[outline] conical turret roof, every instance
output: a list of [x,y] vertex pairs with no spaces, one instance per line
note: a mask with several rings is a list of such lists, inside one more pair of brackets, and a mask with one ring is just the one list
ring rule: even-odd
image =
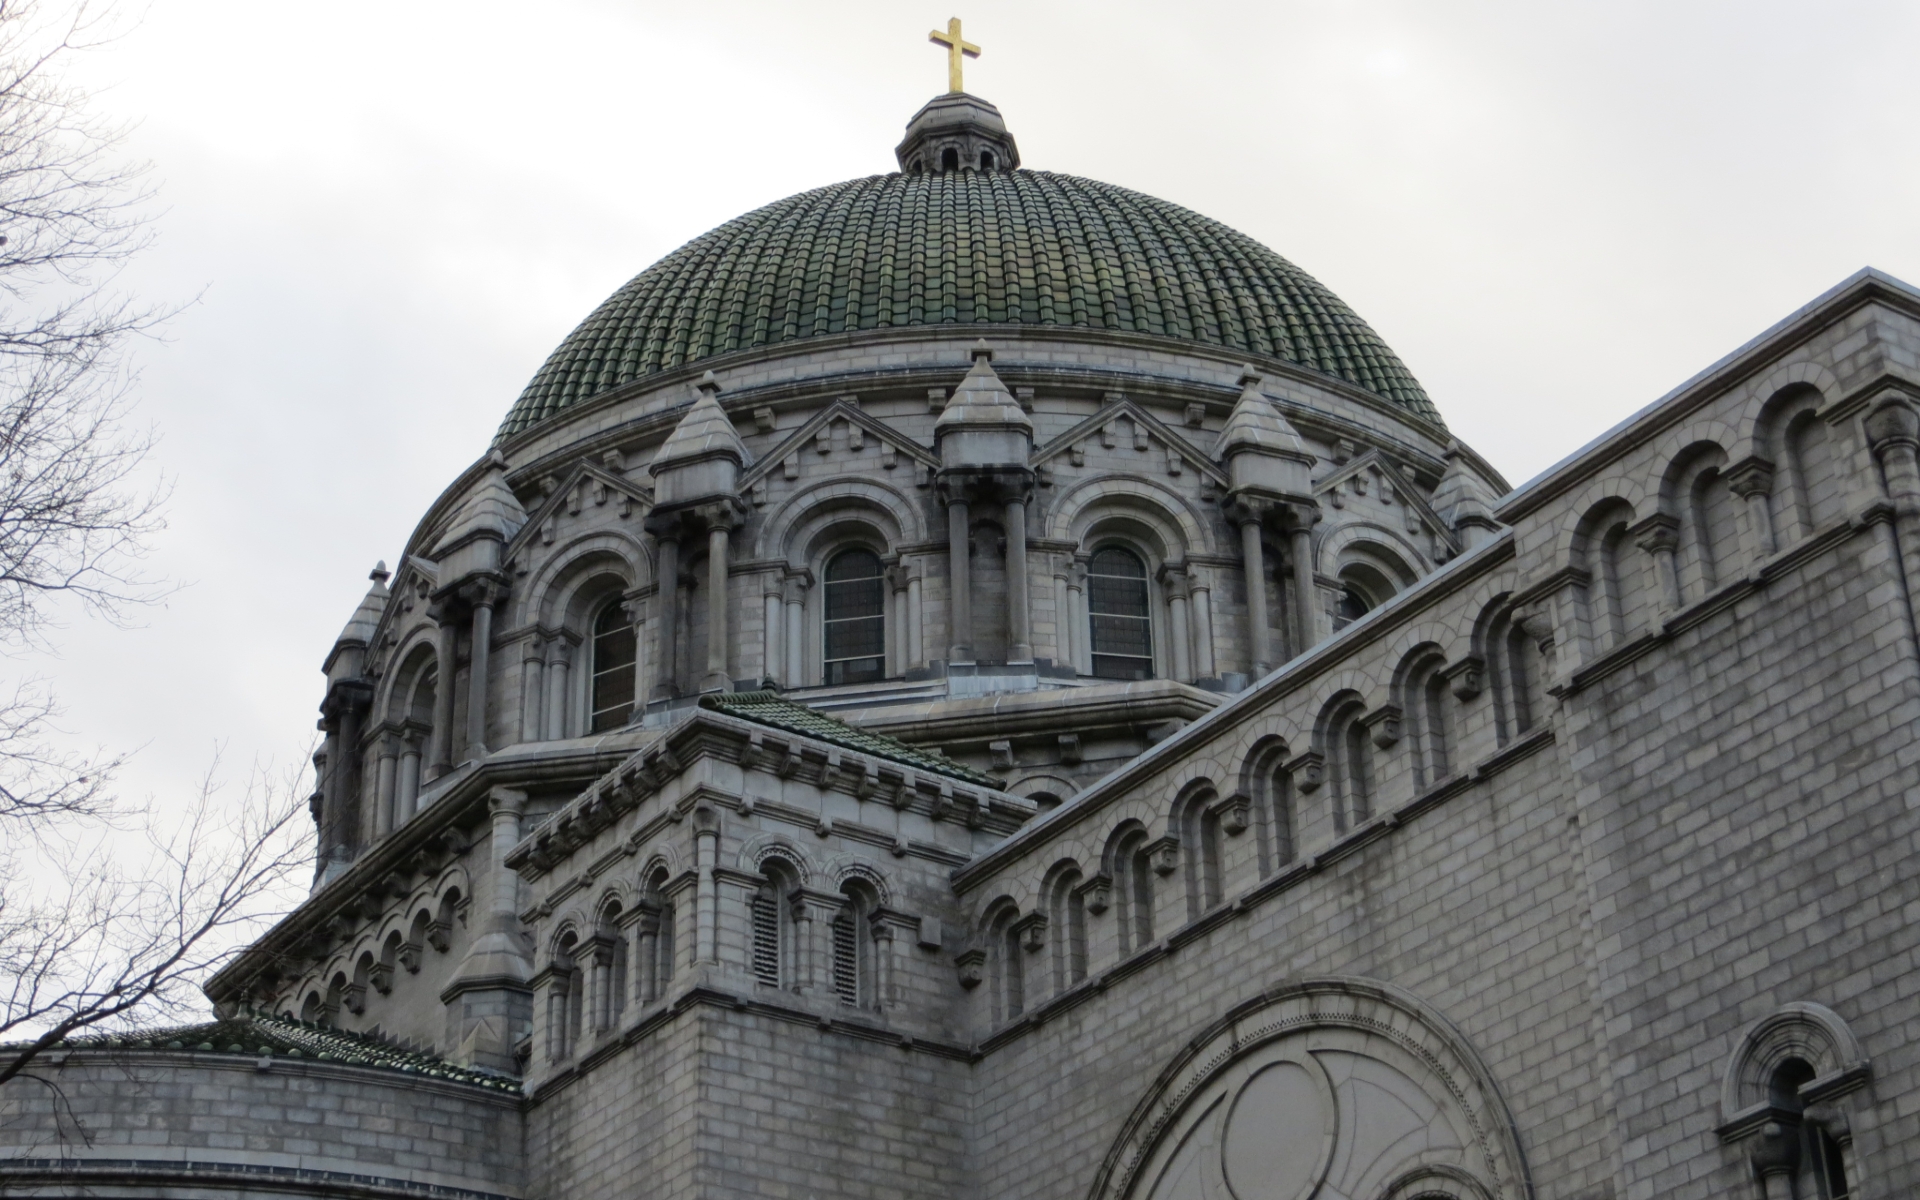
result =
[[985,426],[1023,429],[1031,436],[1032,421],[992,367],[993,352],[983,338],[972,349],[973,366],[949,400],[935,424],[936,437],[964,426]]
[[1226,458],[1237,452],[1252,451],[1301,460],[1310,465],[1317,460],[1277,406],[1261,391],[1262,377],[1248,366],[1239,380],[1243,389],[1221,432],[1218,444],[1218,457]]
[[718,384],[712,372],[706,372],[698,383],[696,400],[655,455],[649,470],[656,476],[666,469],[681,464],[717,457],[730,457],[742,467],[751,463],[752,456],[718,400]]
[[469,497],[440,541],[436,554],[470,539],[477,534],[496,536],[503,541],[510,539],[526,522],[527,514],[505,481],[506,465],[505,458],[496,452],[490,456],[487,470],[478,489]]

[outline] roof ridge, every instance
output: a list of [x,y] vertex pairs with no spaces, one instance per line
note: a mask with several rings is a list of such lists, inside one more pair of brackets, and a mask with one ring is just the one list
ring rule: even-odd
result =
[[746,692],[704,694],[698,699],[700,707],[900,763],[928,773],[939,774],[998,791],[1002,789],[999,780],[893,737],[864,729],[787,698],[769,688]]

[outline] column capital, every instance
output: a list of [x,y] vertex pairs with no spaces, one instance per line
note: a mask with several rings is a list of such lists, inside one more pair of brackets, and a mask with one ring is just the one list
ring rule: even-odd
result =
[[1727,468],[1724,474],[1729,489],[1736,495],[1746,499],[1771,493],[1775,470],[1775,466],[1772,462],[1757,456],[1750,456]]
[[527,799],[527,793],[521,790],[495,785],[489,790],[488,799],[489,813],[495,816],[508,815],[518,817],[524,810]]
[[1679,519],[1673,515],[1656,512],[1629,527],[1628,531],[1640,548],[1649,552],[1673,551],[1678,548]]

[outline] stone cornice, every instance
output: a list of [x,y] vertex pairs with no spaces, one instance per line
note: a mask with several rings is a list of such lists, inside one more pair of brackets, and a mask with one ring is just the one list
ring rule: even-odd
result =
[[1501,499],[1494,511],[1495,518],[1509,525],[1591,478],[1601,466],[1623,457],[1650,438],[1690,418],[1705,405],[1727,393],[1803,342],[1868,306],[1880,303],[1920,322],[1920,290],[1872,268],[1863,268],[1710,366],[1619,423]]
[[488,797],[494,785],[521,786],[531,783],[593,779],[625,758],[630,742],[601,738],[591,745],[538,755],[498,755],[477,766],[465,766],[439,785],[437,797],[429,789],[427,806],[390,835],[373,845],[337,877],[325,884],[207,981],[202,990],[216,1006],[238,1000],[254,980],[266,973],[293,974],[313,956],[303,948],[316,936],[331,945],[338,940],[329,930],[336,920],[344,919],[357,926],[371,923],[395,901],[393,880],[410,880],[464,854],[472,843],[465,830],[486,823]]

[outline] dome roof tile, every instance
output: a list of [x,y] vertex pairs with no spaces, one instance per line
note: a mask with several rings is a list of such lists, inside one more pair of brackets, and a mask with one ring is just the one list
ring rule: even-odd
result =
[[1344,380],[1440,425],[1440,417],[1419,383],[1366,323],[1311,276],[1249,237],[1179,206],[1112,185],[1043,171],[966,171],[875,176],[801,193],[739,217],[672,252],[619,289],[562,342],[524,390],[498,431],[502,439],[617,386],[719,354],[859,330],[978,323],[1094,328],[1158,335],[1277,358]]

